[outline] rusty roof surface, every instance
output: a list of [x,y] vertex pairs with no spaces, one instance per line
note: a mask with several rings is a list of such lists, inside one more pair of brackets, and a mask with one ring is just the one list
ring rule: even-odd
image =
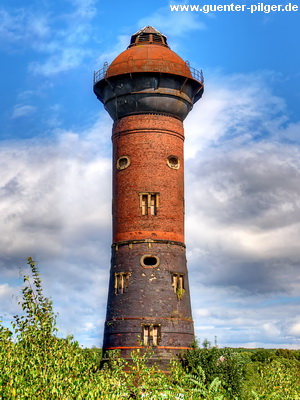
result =
[[106,78],[122,74],[138,72],[160,72],[180,75],[191,78],[192,76],[188,64],[174,52],[167,47],[164,47],[160,45],[150,44],[146,44],[139,46],[134,46],[129,48],[116,57],[114,61],[109,66],[106,73]]
[[178,75],[188,78],[199,80],[203,85],[203,77],[202,72],[190,67],[189,63],[184,61],[183,59],[170,49],[167,43],[167,37],[151,26],[146,26],[132,35],[130,44],[126,50],[116,57],[109,66],[106,62],[103,68],[94,73],[94,84],[101,80],[120,75],[133,73],[154,72],[164,73]]

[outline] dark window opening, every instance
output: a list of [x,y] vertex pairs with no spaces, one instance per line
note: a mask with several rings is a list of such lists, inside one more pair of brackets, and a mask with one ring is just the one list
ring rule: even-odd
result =
[[159,204],[159,193],[141,193],[139,194],[140,200],[140,206],[142,214],[143,215],[157,215],[157,211]]
[[179,300],[182,298],[185,292],[184,285],[184,276],[183,274],[173,273],[172,276],[172,284],[174,293],[176,294]]
[[145,265],[149,266],[153,266],[156,265],[157,261],[156,257],[151,257],[152,256],[148,257],[145,257],[143,261]]
[[119,272],[114,274],[114,278],[115,278],[114,284],[115,294],[122,294],[125,292],[129,285],[129,278],[131,274],[130,272]]
[[153,42],[160,42],[164,43],[163,39],[160,35],[156,34],[152,34],[152,38]]
[[175,169],[179,169],[180,165],[180,161],[178,157],[173,155],[172,155],[167,158],[167,164],[170,168]]
[[127,156],[121,156],[123,157],[119,157],[116,164],[117,168],[117,169],[121,170],[127,168],[130,164],[130,158]]
[[148,195],[144,195],[146,194],[142,195],[141,196],[141,201],[140,199],[142,211],[142,215],[147,215],[148,213]]
[[151,255],[145,255],[141,257],[141,261],[140,262],[143,267],[153,268],[158,266],[160,262],[159,258],[157,256]]
[[142,325],[142,337],[143,345],[146,346],[158,346],[159,343],[161,338],[161,326],[159,325],[154,325],[150,324],[152,325]]
[[138,36],[138,40],[139,42],[150,41],[149,38],[150,40],[150,35],[146,33],[142,33],[144,34],[141,34]]

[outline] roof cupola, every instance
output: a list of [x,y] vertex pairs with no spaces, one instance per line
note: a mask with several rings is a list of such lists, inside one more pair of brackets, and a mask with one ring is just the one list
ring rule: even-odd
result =
[[168,44],[167,43],[167,37],[154,28],[150,26],[147,26],[132,35],[131,38],[130,44],[128,48],[139,45],[150,44],[161,45],[169,48]]

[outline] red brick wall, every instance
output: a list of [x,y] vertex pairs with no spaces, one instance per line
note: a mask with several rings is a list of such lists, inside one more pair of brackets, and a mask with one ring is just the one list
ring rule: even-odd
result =
[[[183,148],[184,135],[182,122],[174,118],[162,115],[144,114],[125,117],[115,122],[113,130],[113,242],[144,239],[159,239],[184,242],[184,171]],[[159,206],[157,210],[157,215],[142,215],[139,199],[139,192],[159,192]],[[118,170],[116,166],[117,159],[122,156],[128,156],[131,164],[126,169]],[[167,158],[170,154],[179,157],[180,163],[180,169],[172,169],[167,164]]]

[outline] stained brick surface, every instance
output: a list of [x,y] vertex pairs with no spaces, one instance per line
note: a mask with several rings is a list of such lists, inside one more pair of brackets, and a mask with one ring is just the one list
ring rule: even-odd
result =
[[[185,247],[180,245],[164,243],[152,243],[149,249],[149,243],[121,245],[117,250],[113,248],[105,332],[103,349],[121,348],[123,357],[129,357],[133,348],[141,346],[142,338],[142,324],[148,324],[161,325],[161,334],[159,345],[153,348],[155,356],[170,359],[184,349],[189,347],[194,339],[194,330],[191,311],[189,287],[186,260]],[[130,271],[129,285],[122,294],[116,294],[114,286],[114,273]],[[172,276],[174,272],[184,274],[184,294],[179,300],[172,285]],[[159,256],[159,266],[154,268],[145,268],[140,264],[141,256],[145,254]]]
[[[183,151],[183,127],[181,121],[167,116],[146,114],[125,117],[115,123],[113,131],[113,143],[114,147],[113,156],[114,181],[113,186],[113,242],[148,238],[157,239],[163,239],[184,242],[184,174]],[[139,200],[139,192],[159,192],[159,205],[156,216],[148,215],[142,216]],[[128,168],[121,170],[116,169],[117,158],[127,155],[130,159],[130,164]],[[180,161],[180,169],[172,169],[167,164],[167,158],[170,154],[178,157]]]

